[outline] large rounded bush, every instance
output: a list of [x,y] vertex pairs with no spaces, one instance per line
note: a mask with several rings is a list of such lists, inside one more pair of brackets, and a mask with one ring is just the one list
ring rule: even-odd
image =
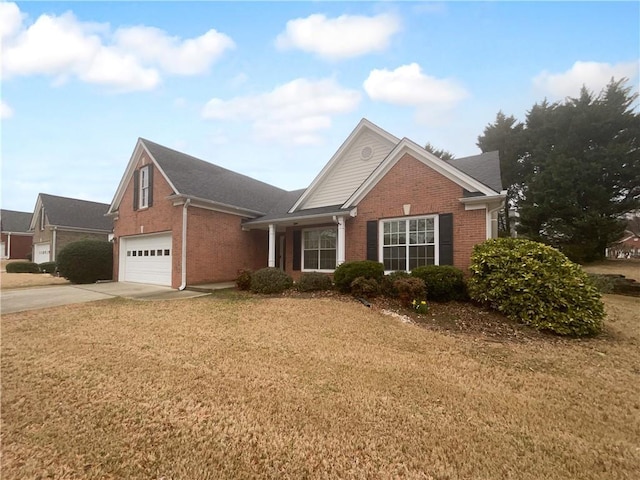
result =
[[58,272],[63,277],[76,284],[83,284],[94,283],[99,280],[111,280],[113,273],[113,247],[111,243],[107,241],[93,240],[87,239],[70,243],[61,250],[57,257]]
[[255,271],[251,276],[250,290],[254,293],[269,294],[281,293],[286,290],[292,287],[293,283],[292,278],[283,271],[277,268],[269,267]]
[[489,240],[476,246],[473,251],[471,269],[472,275],[468,282],[468,290],[471,298],[498,310],[511,318],[539,329],[551,331],[558,334],[580,336],[597,334],[603,327],[604,309],[599,292],[579,265],[573,263],[563,254],[554,248],[525,239],[502,238]]
[[456,300],[463,300],[467,299],[466,285],[463,272],[453,266],[441,265],[431,265],[414,268],[411,273],[412,276],[423,280],[426,285],[427,291],[427,299],[438,302],[446,302]]
[[384,267],[382,263],[366,260],[364,261],[353,261],[343,263],[336,268],[334,272],[334,282],[336,286],[341,292],[346,293],[351,292],[351,285],[353,281],[360,277],[376,280],[379,284],[384,276]]

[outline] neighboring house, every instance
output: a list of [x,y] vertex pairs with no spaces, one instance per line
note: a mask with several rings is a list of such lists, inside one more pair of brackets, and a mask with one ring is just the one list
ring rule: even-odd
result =
[[640,258],[640,235],[637,234],[630,230],[625,230],[625,231],[621,239],[609,246],[606,251],[606,257],[616,259],[629,258]]
[[27,259],[31,253],[33,233],[29,231],[32,214],[28,212],[22,212],[2,209],[0,212],[1,235],[0,254],[1,259]]
[[241,269],[258,269],[266,266],[279,267],[296,278],[304,271],[332,272],[341,262],[368,259],[383,262],[386,270],[409,270],[419,265],[450,264],[464,270],[468,268],[473,245],[497,235],[497,214],[504,202],[497,151],[444,162],[405,137],[402,141],[363,118],[307,189],[289,192],[143,139],[138,140],[109,210],[114,219],[114,275],[117,280],[168,285],[177,288],[204,283],[233,280]]
[[94,202],[39,193],[31,220],[30,229],[33,233],[33,252],[32,259],[36,263],[55,261],[59,252],[69,243],[84,239],[109,240],[113,227],[111,218],[106,216],[110,205]]

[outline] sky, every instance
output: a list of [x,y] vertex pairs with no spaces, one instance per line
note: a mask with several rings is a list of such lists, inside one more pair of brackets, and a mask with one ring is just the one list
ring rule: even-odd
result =
[[0,89],[2,209],[32,212],[39,192],[107,203],[111,202],[139,136],[290,191],[308,186],[363,117],[396,136],[450,151],[457,157],[478,154],[477,138],[500,110],[522,121],[534,103],[576,97],[583,85],[596,94],[613,78],[628,78],[628,86],[638,92],[640,61],[640,4],[636,2],[415,2],[213,2],[0,2],[1,73]]

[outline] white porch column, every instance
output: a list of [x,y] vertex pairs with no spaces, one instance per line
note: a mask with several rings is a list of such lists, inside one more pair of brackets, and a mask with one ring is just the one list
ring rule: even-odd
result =
[[269,224],[269,233],[268,246],[269,250],[268,259],[268,267],[276,267],[276,230],[274,224]]
[[344,217],[337,217],[337,229],[338,233],[337,238],[337,266],[345,262],[346,249],[345,232],[345,222]]

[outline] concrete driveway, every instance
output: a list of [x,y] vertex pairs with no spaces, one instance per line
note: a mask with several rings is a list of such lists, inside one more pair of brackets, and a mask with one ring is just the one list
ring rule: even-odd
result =
[[88,302],[118,297],[146,300],[162,300],[192,298],[207,294],[204,293],[184,290],[180,291],[167,287],[121,282],[109,282],[85,285],[70,285],[24,288],[2,290],[0,297],[0,313],[4,314],[71,304]]

